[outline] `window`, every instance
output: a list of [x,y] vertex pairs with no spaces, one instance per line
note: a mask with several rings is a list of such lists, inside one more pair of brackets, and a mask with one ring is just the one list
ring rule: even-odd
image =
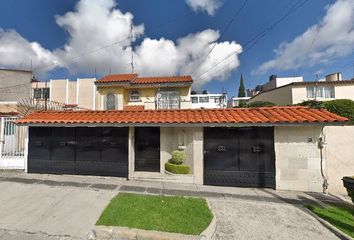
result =
[[116,108],[116,96],[114,94],[110,93],[111,94],[107,94],[106,97],[106,110],[115,110]]
[[209,103],[209,97],[199,97],[199,102],[202,103]]
[[198,103],[198,97],[191,97],[192,104],[193,103]]
[[311,86],[306,88],[307,92],[307,98],[311,99],[318,98],[335,98],[334,87],[332,86],[320,86],[314,87],[316,86]]
[[210,97],[211,102],[218,103],[220,103],[220,97],[214,96],[215,97]]
[[161,91],[156,94],[156,108],[159,109],[179,109],[180,107],[180,95],[178,91]]
[[36,99],[49,99],[49,88],[37,88],[33,89],[33,98]]
[[135,102],[140,101],[140,94],[138,90],[132,90],[131,92],[130,90],[129,101]]

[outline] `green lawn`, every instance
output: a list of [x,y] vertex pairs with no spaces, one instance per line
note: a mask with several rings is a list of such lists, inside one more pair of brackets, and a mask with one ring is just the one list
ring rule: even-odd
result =
[[352,237],[354,237],[354,209],[345,208],[333,207],[325,208],[314,206],[305,206],[317,215],[339,229],[347,234]]
[[141,229],[180,233],[194,235],[198,235],[208,226],[212,219],[212,214],[205,199],[201,198],[193,198],[169,196],[144,195],[124,193],[121,193],[114,197],[111,201],[102,214],[97,222],[97,225],[116,226],[122,226]]

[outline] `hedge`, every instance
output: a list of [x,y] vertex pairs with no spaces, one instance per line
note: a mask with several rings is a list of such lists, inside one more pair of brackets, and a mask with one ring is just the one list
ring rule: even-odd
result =
[[248,104],[248,107],[271,107],[276,106],[276,104],[271,102],[265,101],[254,101],[256,102],[252,102]]
[[298,105],[303,106],[307,106],[311,108],[324,108],[331,112],[341,116],[346,117],[349,119],[352,124],[354,124],[354,101],[347,99],[336,99],[338,100],[324,101],[322,102],[313,100],[305,101],[301,103],[297,104]]
[[354,101],[347,99],[337,99],[339,100],[335,100],[323,102],[324,105],[327,110],[333,113],[335,113],[341,116],[346,117],[349,119],[350,119],[351,123],[354,123]]
[[165,170],[172,173],[179,174],[189,174],[190,172],[190,166],[182,164],[183,165],[178,165],[167,162],[166,164],[165,162]]

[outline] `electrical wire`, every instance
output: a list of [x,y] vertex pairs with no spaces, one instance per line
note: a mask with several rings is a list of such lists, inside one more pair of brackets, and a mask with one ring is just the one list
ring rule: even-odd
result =
[[232,24],[237,17],[247,4],[248,0],[245,0],[241,6],[235,13],[232,18],[231,18],[226,26],[220,35],[215,41],[208,53],[202,59],[195,69],[192,71],[191,75],[195,73],[200,67],[202,64],[211,53],[214,49],[217,44],[217,41],[223,37],[226,32]]
[[[245,49],[244,53],[250,50],[251,49],[272,30],[289,16],[296,10],[305,4],[309,0],[298,0],[296,3],[291,6],[287,12],[269,26],[264,29],[248,41],[246,42],[244,46],[249,46],[247,45],[252,44],[246,49]],[[232,52],[223,59],[215,64],[210,68],[206,71],[196,77],[196,80],[201,79],[199,78],[209,72],[220,64],[225,61],[232,56],[242,51],[242,47],[241,47],[237,50]]]

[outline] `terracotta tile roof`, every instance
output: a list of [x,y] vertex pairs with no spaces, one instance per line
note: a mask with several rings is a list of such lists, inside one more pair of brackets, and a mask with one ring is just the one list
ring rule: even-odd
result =
[[189,82],[193,82],[192,77],[190,76],[168,76],[164,77],[139,77],[133,80],[132,83],[135,84],[143,84],[160,83],[170,83]]
[[300,106],[293,106],[289,107],[272,107],[250,108],[222,109],[194,109],[172,110],[152,110],[130,111],[57,111],[38,112],[28,115],[21,119],[17,120],[17,124],[29,125],[42,124],[56,124],[60,125],[67,124],[101,124],[124,125],[141,125],[148,124],[157,126],[167,124],[172,124],[217,125],[250,125],[270,125],[316,123],[319,124],[340,123],[348,121],[348,119],[329,112],[325,110],[313,109]]
[[123,110],[126,111],[143,111],[145,107],[143,106],[145,105],[127,105],[126,107],[125,105]]
[[192,77],[188,75],[189,76],[174,76],[152,77],[138,77],[138,74],[114,74],[112,75],[108,75],[96,81],[96,83],[107,83],[126,82],[132,85],[137,84],[143,84],[174,83],[192,83],[193,81]]
[[131,81],[139,75],[137,74],[111,74],[113,75],[108,75],[96,81],[96,82],[103,83],[120,82],[129,82]]

